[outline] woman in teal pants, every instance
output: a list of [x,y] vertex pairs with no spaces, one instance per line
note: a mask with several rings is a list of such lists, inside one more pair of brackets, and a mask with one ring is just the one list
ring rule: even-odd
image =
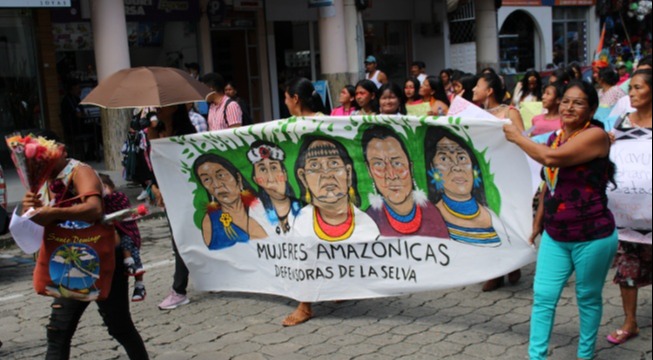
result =
[[592,119],[599,102],[597,93],[590,83],[572,82],[566,88],[559,109],[562,119],[562,129],[551,135],[547,145],[539,145],[526,138],[514,125],[505,125],[504,130],[507,139],[517,145],[529,156],[544,166],[543,173],[547,186],[543,192],[533,227],[532,244],[538,235],[542,234],[536,269],[529,350],[530,360],[546,359],[557,304],[563,289],[572,273],[576,272],[576,294],[580,317],[580,334],[577,359],[593,359],[602,312],[602,292],[606,277],[617,248],[618,241],[613,215],[607,207],[607,187],[609,182],[614,183],[615,165],[609,160],[610,140],[600,123],[596,124]]

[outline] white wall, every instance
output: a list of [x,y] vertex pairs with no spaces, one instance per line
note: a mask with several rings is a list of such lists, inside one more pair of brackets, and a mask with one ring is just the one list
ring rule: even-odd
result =
[[[427,65],[427,73],[437,76],[442,69],[454,66],[450,58],[450,50],[448,38],[448,25],[446,7],[446,2],[439,0],[415,0],[413,29],[414,59],[424,61]],[[420,24],[433,24],[434,22],[439,28],[439,34],[432,36],[422,36],[420,29]]]
[[449,59],[453,66],[447,66],[469,73],[475,74],[477,72],[477,68],[476,60],[477,56],[476,51],[476,43],[474,42],[454,44],[450,46],[451,50]]
[[530,15],[535,24],[535,45],[540,48],[535,50],[535,63],[536,69],[543,69],[545,66],[553,61],[553,41],[552,18],[552,8],[547,6],[527,7],[518,7],[506,6],[500,8],[497,15],[498,25],[499,32],[506,19],[514,12],[518,10],[522,10]]

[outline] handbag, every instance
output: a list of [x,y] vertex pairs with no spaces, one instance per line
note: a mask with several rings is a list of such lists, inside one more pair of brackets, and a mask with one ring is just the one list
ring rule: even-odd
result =
[[[44,234],[34,272],[33,285],[36,292],[41,295],[68,298],[81,301],[93,301],[106,299],[110,292],[115,264],[115,241],[117,234],[113,225],[101,223],[90,224],[79,222],[66,221],[61,223],[48,225],[44,227]],[[87,196],[100,195],[96,193],[90,193],[62,201],[54,206],[58,206],[63,203]]]

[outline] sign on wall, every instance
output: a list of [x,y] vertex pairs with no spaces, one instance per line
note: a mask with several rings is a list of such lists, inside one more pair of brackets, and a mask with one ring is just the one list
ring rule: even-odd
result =
[[3,0],[0,4],[3,7],[35,8],[42,7],[44,8],[63,7],[71,7],[71,0]]

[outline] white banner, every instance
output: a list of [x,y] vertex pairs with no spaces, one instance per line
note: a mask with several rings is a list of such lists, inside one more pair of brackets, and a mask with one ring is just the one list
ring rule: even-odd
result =
[[526,157],[518,148],[504,139],[501,122],[453,118],[379,117],[293,118],[242,128],[153,141],[152,157],[155,173],[164,198],[174,237],[197,290],[253,292],[275,294],[309,302],[328,300],[370,298],[464,286],[500,276],[534,261],[535,252],[526,241],[532,227],[532,183]]
[[651,225],[653,217],[652,204],[653,185],[652,168],[652,140],[618,140],[613,145],[611,151],[611,157],[617,168],[616,180],[618,185],[616,189],[608,188],[609,206],[613,213],[618,227],[622,228],[642,230],[650,232],[647,237],[636,232],[630,231],[620,231],[620,239],[627,241],[651,244]]

